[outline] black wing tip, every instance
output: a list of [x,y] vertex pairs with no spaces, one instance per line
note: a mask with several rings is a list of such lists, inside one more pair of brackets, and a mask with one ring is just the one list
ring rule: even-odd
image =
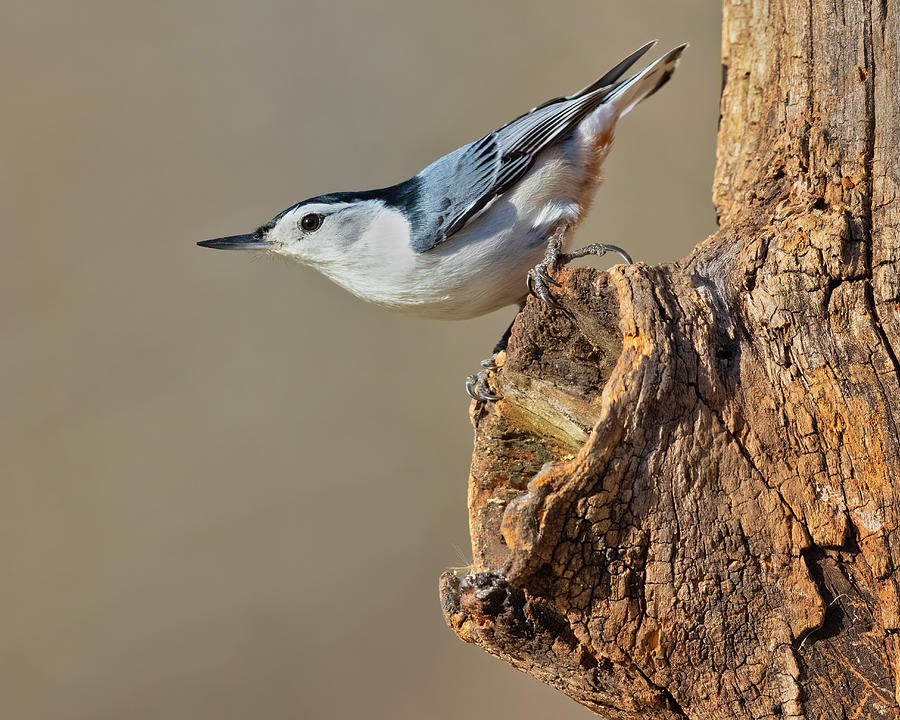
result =
[[[603,88],[616,84],[634,63],[659,43],[659,39],[653,39],[637,49],[627,56],[595,82],[585,88],[567,99],[571,99],[585,95]],[[551,101],[544,105],[550,104]]]
[[[640,58],[659,43],[659,39],[655,39],[648,42],[626,58],[606,75],[610,75],[621,67],[622,69],[620,76]],[[690,42],[683,42],[666,52],[661,59],[669,61],[678,59],[685,50],[690,47]]]
[[654,47],[660,43],[659,39],[654,39],[645,43],[623,59],[609,74],[610,74],[621,66],[625,66],[622,71],[623,71],[629,67],[636,61]]
[[[613,83],[617,79],[641,57],[654,47],[659,44],[659,40],[655,39],[646,43],[620,62],[617,66],[607,73],[601,80],[610,77],[616,72],[618,77],[612,78]],[[667,51],[662,57],[668,60],[676,59],[690,46],[690,42],[684,42]],[[598,85],[599,81],[594,85]]]

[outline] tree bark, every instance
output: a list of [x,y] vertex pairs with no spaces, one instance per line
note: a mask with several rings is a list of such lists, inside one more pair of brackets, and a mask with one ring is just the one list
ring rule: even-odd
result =
[[445,619],[459,636],[557,688],[607,718],[892,718],[900,716],[900,491],[900,236],[900,62],[900,3],[893,0],[778,1],[724,0],[723,90],[714,193],[720,228],[682,261],[662,266],[620,265],[608,272],[561,270],[560,312],[531,299],[516,321],[505,362],[493,377],[504,400],[472,406],[476,438],[468,493],[474,565],[466,577],[445,572],[440,583]]

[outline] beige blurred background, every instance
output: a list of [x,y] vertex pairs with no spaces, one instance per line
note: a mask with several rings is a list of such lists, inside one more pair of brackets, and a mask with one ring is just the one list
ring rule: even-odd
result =
[[327,191],[376,187],[407,178],[436,157],[493,129],[536,103],[587,84],[648,38],[662,37],[661,51],[687,39],[692,45],[672,83],[625,120],[606,168],[607,181],[580,241],[615,241],[649,264],[682,257],[715,226],[710,196],[719,90],[719,8],[710,0],[599,1],[313,2],[7,2],[0,25],[0,210],[2,214],[0,403],[0,598],[0,717],[18,720],[324,718],[590,717],[586,709],[456,639],[442,624],[435,585],[441,570],[467,561],[466,483],[472,435],[462,383],[502,332],[513,311],[458,324],[406,319],[363,304],[308,270],[277,261],[199,249],[197,240],[251,230],[296,200]]

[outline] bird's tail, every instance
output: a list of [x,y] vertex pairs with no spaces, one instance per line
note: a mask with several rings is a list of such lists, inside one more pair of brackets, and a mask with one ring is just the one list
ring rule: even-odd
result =
[[685,43],[671,50],[643,70],[617,85],[604,99],[604,104],[611,103],[616,106],[620,117],[630,111],[637,103],[653,94],[669,80],[678,65],[681,54],[689,44]]

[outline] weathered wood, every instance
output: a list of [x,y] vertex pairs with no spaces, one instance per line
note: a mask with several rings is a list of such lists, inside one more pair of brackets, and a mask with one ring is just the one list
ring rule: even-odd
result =
[[562,313],[531,299],[514,326],[508,356],[494,379],[505,399],[472,408],[476,435],[469,499],[474,568],[466,578],[445,572],[440,589],[446,619],[459,636],[563,691],[606,718],[891,718],[900,716],[900,603],[897,570],[900,560],[900,296],[900,5],[892,0],[845,0],[833,3],[725,0],[723,26],[723,97],[714,198],[720,220],[719,230],[677,264],[560,272]]

